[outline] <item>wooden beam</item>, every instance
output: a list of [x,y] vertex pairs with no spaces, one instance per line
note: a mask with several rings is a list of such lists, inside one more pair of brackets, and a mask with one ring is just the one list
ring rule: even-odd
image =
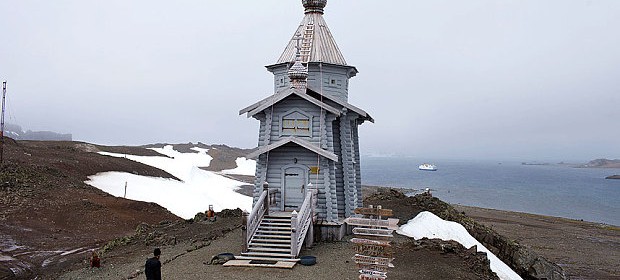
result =
[[393,216],[393,213],[391,209],[371,208],[357,208],[353,211],[357,214],[367,215],[380,216],[389,217]]

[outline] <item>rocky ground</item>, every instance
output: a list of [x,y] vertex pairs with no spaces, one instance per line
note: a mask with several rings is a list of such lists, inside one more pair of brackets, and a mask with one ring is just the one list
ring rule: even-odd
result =
[[[225,252],[239,254],[241,247],[241,210],[229,211],[218,213],[216,222],[207,221],[204,214],[197,215],[193,220],[149,226],[139,226],[134,234],[114,241],[111,245],[104,248],[102,255],[103,267],[99,269],[88,268],[86,260],[76,265],[76,269],[54,277],[61,279],[122,279],[143,277],[143,265],[155,245],[163,249],[162,261],[163,265],[162,272],[166,279],[210,279],[215,275],[222,279],[357,279],[358,272],[351,258],[355,253],[353,246],[348,240],[316,244],[313,248],[305,248],[301,254],[317,256],[317,264],[309,267],[298,265],[293,269],[240,268],[226,267],[210,263],[213,256]],[[394,246],[395,266],[389,273],[389,279],[498,279],[490,270],[486,256],[464,248],[456,242],[423,239],[418,241],[397,235],[393,242]]]
[[457,210],[462,211],[468,216],[483,224],[488,226],[500,234],[529,248],[562,267],[570,279],[620,279],[620,253],[620,228],[612,226],[601,224],[578,221],[562,218],[505,211],[463,206],[454,206]]
[[[298,265],[293,270],[230,268],[208,264],[213,255],[224,252],[240,253],[240,211],[226,210],[219,214],[216,222],[205,221],[202,214],[189,221],[180,219],[158,205],[128,200],[111,196],[83,183],[87,176],[106,171],[122,171],[151,176],[173,178],[163,171],[121,158],[105,157],[95,153],[101,150],[112,152],[142,155],[161,155],[141,147],[106,147],[76,142],[11,141],[5,143],[4,163],[0,169],[0,279],[122,279],[142,277],[143,264],[155,246],[162,247],[165,279],[207,279],[212,277],[235,279],[356,279],[356,270],[351,260],[353,248],[349,242],[320,243],[301,253],[317,256],[318,265],[307,267]],[[423,210],[430,210],[443,218],[461,222],[480,239],[484,239],[497,254],[539,274],[553,272],[555,262],[561,265],[573,279],[620,279],[618,264],[620,230],[615,227],[602,227],[572,220],[552,219],[546,222],[539,216],[471,208],[456,210],[431,197],[409,198],[396,191],[365,188],[365,203],[392,208],[403,223]],[[454,243],[435,240],[416,241],[399,235],[395,240],[395,267],[390,273],[390,279],[496,279],[489,270],[485,257]],[[199,144],[211,149],[208,154],[228,159],[211,161],[213,170],[234,168],[234,159],[248,151],[228,147]],[[102,269],[88,269],[87,259],[93,249],[102,253]],[[177,150],[188,152],[195,144],[174,145]],[[463,211],[481,223],[462,215]],[[253,178],[240,178],[251,183]],[[553,262],[544,262],[542,256]]]

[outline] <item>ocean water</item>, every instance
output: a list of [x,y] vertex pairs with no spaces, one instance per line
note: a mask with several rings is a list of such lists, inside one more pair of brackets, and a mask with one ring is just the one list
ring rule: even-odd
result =
[[[449,203],[488,208],[546,215],[608,224],[620,226],[620,179],[603,179],[609,175],[620,174],[620,169],[575,168],[567,165],[554,164],[546,165],[523,165],[519,162],[477,161],[422,161],[414,158],[382,157],[363,157],[361,161],[362,181],[363,185],[370,185],[417,189],[431,188],[433,195]],[[427,162],[437,165],[439,171],[418,171],[418,165]]]

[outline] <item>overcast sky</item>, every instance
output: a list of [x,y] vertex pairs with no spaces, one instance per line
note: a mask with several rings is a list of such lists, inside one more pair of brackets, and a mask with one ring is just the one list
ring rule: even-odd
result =
[[[603,157],[620,159],[620,1],[614,0],[468,0],[390,0],[329,0],[326,9],[325,18],[348,64],[356,66],[360,73],[350,81],[349,102],[369,112],[377,121],[360,126],[361,151],[367,155],[401,155],[425,158],[478,158],[530,160],[586,160]],[[303,17],[301,0],[221,1],[173,1],[83,0],[61,1],[0,0],[0,79],[8,81],[6,122],[18,124],[25,129],[72,133],[75,140],[104,144],[143,144],[159,142],[187,142],[220,143],[247,148],[256,146],[259,122],[237,114],[239,110],[273,93],[273,77],[263,66],[275,63]]]

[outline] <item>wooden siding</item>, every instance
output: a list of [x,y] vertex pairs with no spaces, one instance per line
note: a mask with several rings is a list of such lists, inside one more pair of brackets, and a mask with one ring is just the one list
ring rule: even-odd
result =
[[[351,72],[351,68],[321,63],[310,63],[308,66],[308,74],[307,83],[309,87],[319,90],[324,95],[331,98],[336,98],[347,102],[348,98],[348,88]],[[274,92],[277,92],[283,89],[289,88],[291,84],[290,79],[288,76],[288,64],[282,64],[270,69],[274,75]],[[333,84],[330,82],[334,80]]]
[[[346,102],[348,99],[348,86],[349,80],[348,73],[350,70],[332,66],[328,64],[310,64],[307,83],[309,87],[319,90],[322,94],[331,98],[336,98]],[[335,83],[331,83],[332,79]]]
[[351,206],[353,201],[353,194],[350,187],[352,183],[351,151],[350,136],[350,124],[346,112],[341,115],[340,120],[340,140],[342,164],[344,196],[345,216],[350,216],[353,214],[353,210]]
[[288,63],[284,64],[282,64],[270,70],[274,75],[274,92],[277,92],[282,89],[289,88],[290,86],[290,80],[288,76]]
[[339,217],[345,217],[345,204],[344,187],[343,174],[342,155],[340,139],[340,119],[338,118],[332,122],[333,134],[334,135],[333,140],[334,153],[338,155],[342,159],[334,164],[335,169],[334,174],[334,180],[336,187],[337,212]]
[[[317,212],[322,219],[326,217],[325,187],[324,183],[326,180],[324,171],[317,174],[310,174],[309,169],[313,166],[323,166],[322,162],[330,163],[330,160],[325,158],[314,153],[304,148],[294,144],[287,144],[259,157],[260,161],[259,165],[264,166],[268,164],[267,172],[265,177],[268,183],[270,189],[280,189],[281,195],[276,198],[278,207],[282,205],[283,179],[283,168],[294,164],[305,167],[308,173],[307,177],[308,183],[312,183],[312,187],[323,191],[319,192]],[[262,190],[262,185],[255,185],[255,190]],[[296,201],[292,203],[301,203],[301,201]],[[297,163],[293,160],[297,158]],[[267,155],[268,157],[268,163],[267,163]]]

